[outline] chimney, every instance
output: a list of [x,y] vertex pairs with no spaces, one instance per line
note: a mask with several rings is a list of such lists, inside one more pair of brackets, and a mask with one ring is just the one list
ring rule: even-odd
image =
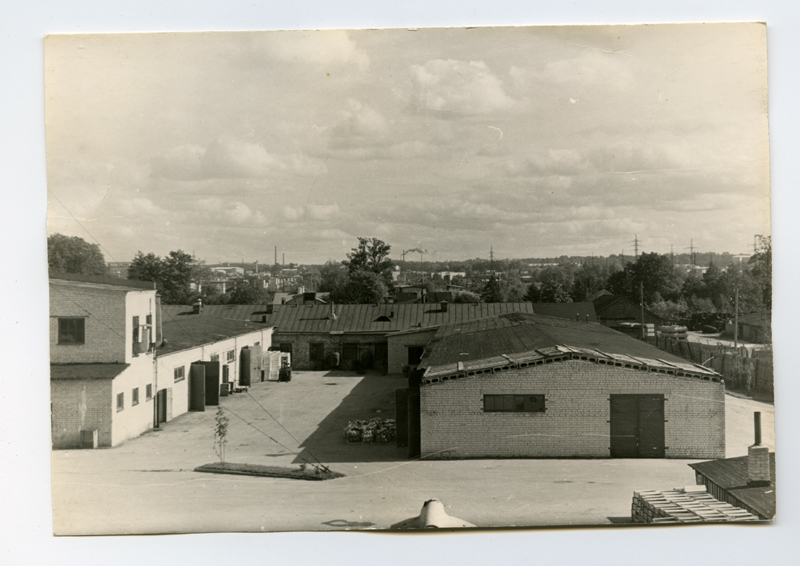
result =
[[576,322],[580,322],[580,314],[578,313],[576,313]]
[[202,311],[203,304],[202,303],[202,299],[198,298],[196,302],[194,303],[193,304],[193,314],[200,314]]
[[754,418],[755,440],[754,444],[748,448],[747,470],[748,480],[747,485],[751,487],[760,486],[767,486],[771,485],[771,477],[769,447],[761,444],[761,412],[754,412]]
[[590,317],[587,313],[586,317],[585,315],[586,323],[589,323],[590,319]]
[[333,302],[331,302],[331,308],[330,313],[328,318],[333,321],[337,320],[337,316],[335,312],[335,306]]

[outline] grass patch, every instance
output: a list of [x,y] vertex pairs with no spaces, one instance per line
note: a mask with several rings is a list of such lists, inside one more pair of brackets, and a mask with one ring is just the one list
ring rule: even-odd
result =
[[302,465],[296,468],[223,462],[210,463],[195,468],[195,472],[243,475],[266,477],[274,477],[315,481],[319,481],[344,477],[344,474],[325,469]]

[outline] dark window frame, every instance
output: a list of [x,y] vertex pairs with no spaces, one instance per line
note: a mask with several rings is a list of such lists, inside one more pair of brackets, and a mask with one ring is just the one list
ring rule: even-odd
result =
[[85,317],[58,317],[57,321],[57,345],[85,345]]
[[120,412],[125,409],[124,408],[124,392],[122,392],[117,394],[116,407],[116,412]]
[[226,353],[226,361],[229,362],[234,362],[236,358],[235,349],[231,349],[233,350],[228,350]]
[[133,407],[139,404],[139,388],[137,387],[132,390],[132,399],[131,403]]
[[150,401],[152,398],[152,384],[147,384],[146,387],[146,401]]
[[488,413],[542,413],[546,412],[546,396],[543,394],[483,394],[483,412]]
[[[425,345],[407,345],[407,364],[411,366],[420,364],[422,360],[422,356],[424,355]],[[412,357],[412,351],[418,351],[420,355]]]
[[185,366],[178,366],[180,367],[175,367],[173,371],[174,382],[177,382],[182,381],[186,378],[185,371]]

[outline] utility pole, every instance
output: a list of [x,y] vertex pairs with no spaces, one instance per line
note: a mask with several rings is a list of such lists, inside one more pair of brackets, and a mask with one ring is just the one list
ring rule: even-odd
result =
[[638,236],[636,233],[635,236],[634,243],[635,257],[638,257],[638,253],[639,245]]
[[494,255],[493,252],[493,248],[494,247],[490,246],[490,271],[494,272],[493,265],[493,259]]
[[643,289],[643,281],[640,281],[640,296],[641,318],[642,340],[644,341],[646,340],[645,327],[644,312]]
[[275,246],[274,249],[274,264],[276,265],[278,264],[277,251],[277,246]]
[[739,290],[737,285],[735,292],[735,305],[734,328],[734,347],[738,349],[738,306]]

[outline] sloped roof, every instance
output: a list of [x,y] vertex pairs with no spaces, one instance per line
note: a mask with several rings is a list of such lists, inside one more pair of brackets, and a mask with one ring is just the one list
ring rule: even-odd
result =
[[71,283],[87,286],[102,286],[111,290],[128,291],[156,290],[155,282],[119,278],[113,277],[53,272],[48,276],[51,281]]
[[561,303],[533,303],[533,309],[535,314],[564,318],[574,320],[578,317],[580,322],[585,322],[588,315],[590,322],[598,322],[593,302],[588,301],[583,302]]
[[[620,302],[626,302],[634,306],[638,309],[642,308],[640,304],[633,301],[624,296],[618,295],[602,295],[593,301],[593,305],[596,312],[601,313],[614,304]],[[662,318],[645,307],[644,311],[654,318],[660,319]]]
[[162,334],[166,343],[164,347],[158,349],[158,356],[163,356],[175,352],[219,341],[269,327],[269,325],[242,320],[235,320],[198,315],[172,318],[165,313],[162,324]]
[[[329,305],[273,305],[273,314],[268,314],[265,305],[206,305],[200,315],[193,315],[191,306],[163,306],[165,322],[171,317],[180,322],[191,317],[204,318],[215,318],[261,322],[265,319],[264,325],[276,327],[276,333],[326,333],[333,332],[356,333],[378,333],[382,334],[415,328],[436,326],[516,312],[533,313],[532,303],[462,303],[447,305],[447,311],[442,310],[441,304],[355,304]],[[336,321],[329,318],[333,307],[336,314]],[[390,320],[377,320],[384,317]]]
[[775,452],[770,452],[770,470],[772,486],[748,486],[747,456],[688,464],[690,467],[704,476],[764,518],[770,519],[774,517],[776,512],[775,471]]
[[430,383],[450,375],[468,376],[488,370],[526,365],[536,365],[545,361],[576,359],[661,373],[719,381],[720,376],[711,370],[691,363],[683,359],[599,324],[576,322],[560,318],[526,314],[511,314],[491,320],[473,321],[464,325],[448,325],[439,328],[419,367],[427,368],[422,383]]
[[755,312],[743,315],[739,315],[737,323],[761,327],[770,326],[771,322],[771,312]]
[[51,380],[68,379],[112,379],[120,374],[131,365],[130,364],[120,363],[110,363],[106,364],[51,364],[50,368]]

